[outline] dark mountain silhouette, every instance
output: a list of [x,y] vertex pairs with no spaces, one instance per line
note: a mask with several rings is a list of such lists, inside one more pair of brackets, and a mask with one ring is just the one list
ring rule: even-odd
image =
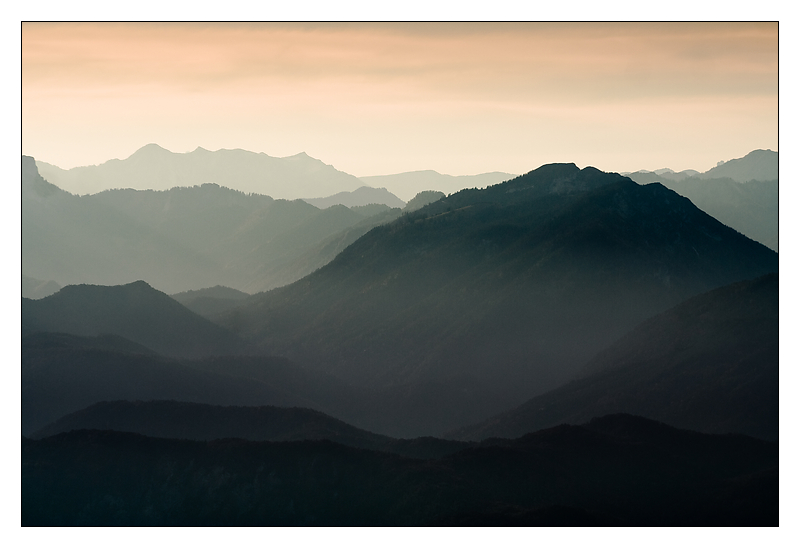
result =
[[723,163],[704,173],[688,170],[678,173],[666,168],[653,172],[641,171],[627,175],[639,184],[658,182],[691,200],[698,207],[723,223],[776,251],[779,249],[779,206],[778,153],[768,150],[755,150],[742,158]]
[[175,187],[189,187],[206,183],[213,183],[247,193],[254,193],[290,200],[330,195],[342,191],[352,191],[364,185],[360,180],[303,153],[284,158],[277,158],[240,149],[209,151],[199,147],[189,153],[173,153],[155,144],[148,144],[123,160],[114,159],[95,166],[85,166],[64,170],[41,161],[36,163],[44,178],[61,188],[76,194],[93,194],[105,190],[119,188],[165,190]]
[[[641,186],[624,177],[570,164],[554,164],[485,190],[466,190],[440,200],[366,234],[322,268],[294,284],[256,296],[219,320],[269,354],[282,355],[355,384],[374,388],[422,385],[461,388],[465,406],[437,407],[433,396],[427,414],[439,426],[492,415],[566,382],[593,355],[645,319],[701,292],[778,270],[778,255],[704,214],[688,200],[658,184]],[[411,430],[395,423],[392,430],[370,429],[397,436],[433,435],[445,430]],[[365,427],[361,422],[348,417],[348,422]],[[406,407],[420,409],[411,400]]]
[[251,295],[228,287],[218,285],[211,288],[206,288],[198,290],[191,290],[171,295],[170,296],[190,310],[201,316],[209,318],[238,306],[242,301]]
[[60,434],[40,440],[22,439],[22,526],[113,525],[396,525],[519,525],[778,526],[778,444],[740,436],[713,436],[684,431],[626,414],[596,419],[582,426],[561,426],[527,435],[515,440],[495,440],[432,461],[349,447],[328,441],[260,442],[229,439],[209,442],[152,438],[130,433],[84,430]]
[[752,181],[768,181],[779,180],[779,168],[778,153],[770,150],[754,150],[742,158],[734,159],[717,166],[699,175],[700,179],[708,179],[729,178],[741,183]]
[[446,196],[444,193],[437,191],[422,191],[415,196],[414,198],[410,200],[404,209],[405,212],[412,212],[417,210]]
[[371,204],[383,204],[393,208],[402,208],[406,205],[405,202],[384,188],[375,188],[363,186],[351,192],[340,192],[328,197],[318,198],[306,198],[303,200],[319,208],[324,209],[336,205],[343,205],[347,207],[364,206]]
[[110,430],[136,433],[153,437],[198,440],[202,441],[229,438],[237,438],[255,441],[281,441],[330,440],[347,446],[395,453],[414,458],[438,458],[473,445],[468,443],[430,438],[399,440],[361,430],[323,413],[306,408],[265,406],[255,407],[223,406],[171,401],[114,401],[98,403],[61,418],[32,434],[34,440],[73,430]]
[[94,336],[106,334],[118,335],[165,355],[187,357],[233,354],[243,352],[244,346],[236,336],[223,328],[199,316],[165,294],[152,288],[146,282],[141,281],[121,286],[66,286],[57,293],[40,300],[22,299],[22,334],[37,332],[59,332],[82,336]]
[[563,423],[580,424],[594,416],[623,412],[644,416],[676,426],[708,433],[734,432],[770,440],[778,439],[779,397],[778,275],[772,274],[755,280],[733,284],[695,297],[644,322],[591,360],[578,379],[529,401],[519,407],[474,426],[451,433],[455,439],[480,439],[492,437],[515,437],[527,432]]
[[320,244],[362,222],[369,211],[356,212],[341,206],[329,208],[323,211],[301,200],[291,202],[254,194],[249,195],[213,184],[162,191],[112,190],[89,196],[74,196],[46,182],[39,176],[33,158],[23,156],[22,245],[22,266],[26,275],[40,279],[53,279],[62,284],[90,283],[116,285],[144,279],[155,287],[170,293],[219,285],[223,285],[250,292],[262,291],[297,280],[310,271],[296,271],[291,267],[299,261],[311,262],[318,268],[327,262],[309,256]]
[[752,181],[744,183],[737,182],[730,178],[704,179],[697,177],[684,178],[679,181],[650,172],[636,172],[628,176],[641,185],[659,181],[666,187],[691,200],[695,205],[721,222],[776,251],[779,247],[779,184],[777,180],[769,181]]
[[371,187],[384,187],[404,200],[410,200],[418,193],[431,189],[437,190],[447,194],[454,193],[466,188],[481,188],[514,178],[516,175],[500,172],[493,172],[476,175],[464,176],[456,176],[441,174],[432,170],[424,170],[388,175],[362,177],[359,179]]
[[60,290],[61,286],[56,282],[52,280],[44,281],[22,275],[21,290],[22,297],[32,299],[39,299],[53,294]]

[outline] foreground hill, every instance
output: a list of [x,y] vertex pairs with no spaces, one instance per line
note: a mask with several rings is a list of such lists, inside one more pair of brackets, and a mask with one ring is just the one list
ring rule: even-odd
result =
[[[696,208],[690,201],[657,184],[641,186],[624,177],[568,164],[554,164],[485,190],[464,190],[368,232],[324,267],[292,285],[258,295],[227,314],[222,323],[269,354],[282,355],[352,382],[372,387],[434,383],[460,389],[470,403],[459,411],[459,419],[501,411],[566,382],[589,358],[643,320],[703,291],[778,270],[777,254],[734,231]],[[440,431],[395,432],[399,435],[434,435]],[[455,409],[430,408],[432,419]],[[437,422],[455,424],[452,413],[449,419]]]
[[89,285],[67,286],[54,294],[39,300],[22,299],[22,334],[38,332],[57,332],[83,336],[92,336],[112,334],[131,340],[159,353],[171,356],[192,357],[241,353],[245,347],[236,336],[223,328],[192,312],[165,294],[152,288],[146,282],[141,281],[121,286],[93,286]]
[[623,412],[644,416],[679,427],[710,433],[734,432],[770,440],[778,440],[779,412],[779,334],[778,278],[776,274],[727,286],[693,298],[644,322],[589,362],[580,378],[480,424],[452,433],[456,439],[481,439],[493,437],[515,437],[530,431],[564,423],[579,424],[595,416]]
[[22,157],[22,268],[26,275],[43,280],[52,279],[61,284],[92,283],[106,285],[117,285],[141,279],[166,292],[174,293],[218,285],[224,285],[248,292],[262,291],[297,280],[308,272],[295,266],[301,260],[311,261],[317,268],[329,261],[310,256],[324,242],[366,220],[373,212],[366,208],[363,213],[339,205],[321,210],[303,201],[276,200],[266,195],[248,194],[210,183],[192,187],[175,187],[164,191],[116,189],[85,196],[74,196],[47,182],[38,173],[33,158]]
[[213,183],[247,193],[254,193],[290,200],[331,195],[341,191],[352,191],[364,185],[360,180],[303,153],[284,158],[277,158],[240,149],[209,151],[200,147],[188,153],[173,153],[155,144],[150,144],[141,148],[124,160],[114,159],[98,165],[77,167],[67,170],[42,162],[36,162],[44,178],[62,189],[75,194],[93,194],[105,190],[119,188],[165,190],[180,186],[189,187],[206,183]]
[[22,526],[69,525],[261,525],[503,525],[778,526],[778,444],[734,436],[710,436],[676,429],[625,414],[594,420],[582,426],[563,426],[526,435],[516,440],[496,440],[435,460],[420,460],[349,447],[327,441],[257,442],[230,439],[210,442],[169,440],[111,431],[74,431],[39,440],[22,439]]

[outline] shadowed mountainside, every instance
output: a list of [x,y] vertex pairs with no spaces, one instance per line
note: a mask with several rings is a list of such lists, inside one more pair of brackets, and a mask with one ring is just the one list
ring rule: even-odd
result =
[[474,426],[451,433],[454,439],[472,440],[493,437],[515,437],[531,431],[564,423],[579,424],[596,416],[622,412],[636,414],[680,427],[708,433],[733,432],[770,440],[778,440],[779,400],[778,275],[773,274],[750,281],[733,284],[693,298],[641,324],[590,361],[579,378],[550,392],[536,397],[519,407]]
[[39,440],[22,439],[22,526],[83,525],[481,525],[543,525],[734,526],[778,524],[778,444],[737,436],[713,436],[678,430],[637,417],[618,415],[596,419],[582,426],[562,426],[530,434],[515,440],[495,440],[434,460],[420,460],[344,446],[329,441],[257,442],[230,439],[207,442],[148,438],[136,434],[105,431],[74,431]]
[[[471,402],[459,419],[499,412],[567,381],[590,357],[645,319],[694,295],[732,282],[778,271],[778,255],[704,214],[688,200],[657,184],[641,186],[624,177],[567,164],[553,164],[489,189],[462,191],[370,231],[321,269],[294,284],[256,296],[219,320],[269,354],[282,355],[350,382],[372,387],[437,383],[444,386],[461,386]],[[392,435],[428,435],[443,431],[394,431]],[[443,417],[454,410],[430,409],[430,417]],[[442,419],[437,424],[456,424],[454,419]]]

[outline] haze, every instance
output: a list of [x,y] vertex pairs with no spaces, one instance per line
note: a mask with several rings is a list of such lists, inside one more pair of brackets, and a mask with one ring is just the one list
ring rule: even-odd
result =
[[22,153],[67,169],[127,157],[144,144],[154,142],[175,152],[236,147],[282,157],[304,152],[356,177],[425,169],[459,176],[498,170],[522,174],[543,163],[566,161],[614,172],[664,168],[704,170],[758,148],[778,149],[778,23],[426,24],[279,24],[23,23],[22,28]]

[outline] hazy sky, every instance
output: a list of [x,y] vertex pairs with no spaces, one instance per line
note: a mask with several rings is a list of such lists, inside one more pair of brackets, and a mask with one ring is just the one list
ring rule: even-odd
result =
[[358,177],[425,169],[456,175],[496,171],[523,173],[549,162],[573,162],[613,172],[663,168],[708,170],[721,160],[739,157],[758,147],[778,150],[778,24],[770,23],[428,24],[124,24],[23,23],[22,28],[22,153],[66,168],[126,157],[149,142],[176,152],[236,147],[283,157],[303,151]]

